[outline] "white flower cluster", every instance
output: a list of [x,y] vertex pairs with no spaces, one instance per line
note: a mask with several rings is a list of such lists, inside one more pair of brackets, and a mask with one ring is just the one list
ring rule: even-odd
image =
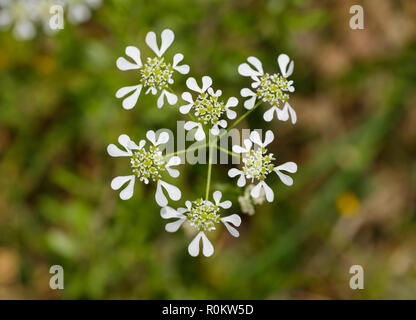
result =
[[93,9],[98,8],[101,4],[101,0],[0,0],[0,29],[7,29],[12,27],[15,38],[21,40],[31,40],[36,34],[36,29],[37,25],[41,25],[46,34],[50,34],[54,32],[49,26],[49,22],[52,16],[50,9],[55,5],[60,5],[67,14],[68,20],[73,24],[77,24],[82,23],[90,19]]
[[[115,177],[110,185],[115,191],[126,185],[120,193],[120,198],[126,200],[132,198],[135,180],[148,184],[152,182],[157,184],[155,196],[156,203],[161,207],[160,212],[162,218],[175,220],[166,224],[165,229],[169,232],[175,232],[184,224],[195,231],[195,236],[188,246],[188,251],[191,256],[198,256],[202,245],[202,254],[208,257],[214,253],[214,248],[206,234],[215,230],[222,223],[232,236],[239,237],[239,233],[236,228],[241,225],[241,217],[235,214],[223,216],[223,211],[232,208],[232,201],[221,201],[222,191],[216,190],[210,200],[211,158],[208,167],[208,173],[205,198],[200,197],[192,201],[186,200],[184,206],[176,209],[169,205],[169,200],[178,201],[182,196],[179,188],[162,180],[166,173],[175,178],[179,176],[179,171],[171,167],[181,164],[181,159],[174,154],[163,155],[163,147],[169,140],[169,135],[164,131],[156,138],[156,133],[151,129],[146,135],[151,144],[148,148],[144,139],[137,144],[124,134],[117,139],[124,149],[123,151],[113,144],[108,145],[108,153],[114,157],[130,157],[131,175]],[[232,97],[222,100],[222,90],[214,90],[211,76],[202,76],[200,86],[194,77],[189,77],[186,81],[186,87],[194,93],[185,91],[180,95],[186,103],[179,107],[180,113],[189,117],[184,126],[184,130],[194,130],[195,141],[209,140],[207,146],[211,152],[211,142],[215,142],[222,136],[221,132],[233,127],[264,101],[272,106],[264,115],[265,121],[271,121],[275,112],[280,120],[288,120],[290,116],[294,124],[296,120],[296,114],[288,103],[289,93],[294,91],[293,82],[286,79],[292,74],[294,65],[287,55],[280,55],[278,59],[281,73],[271,75],[263,72],[262,64],[257,58],[249,57],[247,61],[253,65],[254,69],[245,62],[237,68],[241,75],[252,77],[252,87],[256,92],[246,88],[240,91],[243,97],[251,97],[243,104],[248,110],[230,126],[228,121],[236,118],[237,112],[232,109],[238,105],[238,98]],[[137,103],[142,90],[147,94],[158,95],[156,105],[160,109],[166,101],[171,105],[177,104],[178,98],[171,87],[174,83],[175,71],[187,75],[190,70],[189,65],[178,65],[185,57],[180,53],[175,54],[171,63],[164,54],[174,41],[174,32],[166,29],[161,32],[161,42],[159,47],[154,31],[146,35],[146,43],[157,56],[147,57],[144,64],[141,59],[141,52],[137,47],[129,46],[124,50],[129,59],[118,57],[116,64],[119,70],[138,70],[139,79],[137,84],[119,89],[116,94],[116,98],[122,98],[123,109],[132,109]],[[233,168],[228,171],[229,178],[238,177],[237,187],[245,187],[248,179],[249,183],[243,195],[239,200],[243,213],[255,214],[254,204],[259,205],[266,200],[271,203],[274,199],[274,192],[266,182],[273,171],[284,184],[289,186],[293,184],[293,179],[284,172],[293,173],[297,172],[297,165],[293,162],[288,162],[275,166],[276,157],[266,148],[274,141],[274,133],[270,130],[266,131],[263,142],[259,133],[253,129],[250,134],[249,139],[245,139],[242,146],[234,144],[231,154],[241,156],[241,169]]]

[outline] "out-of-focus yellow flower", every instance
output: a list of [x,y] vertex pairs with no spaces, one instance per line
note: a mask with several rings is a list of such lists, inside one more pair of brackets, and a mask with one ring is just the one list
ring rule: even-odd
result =
[[35,65],[38,71],[43,74],[46,75],[50,75],[54,73],[56,69],[56,63],[55,59],[49,56],[45,55],[41,55],[36,57]]
[[360,206],[360,201],[356,195],[356,194],[350,191],[344,191],[339,194],[336,199],[336,207],[339,213],[345,216],[349,217],[354,216],[357,212]]

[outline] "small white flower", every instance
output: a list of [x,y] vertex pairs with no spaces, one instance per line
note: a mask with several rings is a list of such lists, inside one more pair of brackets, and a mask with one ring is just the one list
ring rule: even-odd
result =
[[183,114],[187,114],[191,111],[197,119],[197,122],[191,121],[186,122],[185,126],[185,130],[190,130],[197,127],[195,138],[197,141],[201,141],[206,137],[203,129],[203,125],[209,125],[211,134],[215,136],[219,135],[220,131],[220,128],[226,128],[228,124],[226,120],[221,118],[224,112],[227,114],[228,119],[235,119],[236,115],[236,111],[230,109],[238,105],[238,99],[234,97],[230,97],[226,103],[218,99],[222,94],[221,90],[214,91],[211,86],[212,84],[212,79],[208,76],[204,76],[202,79],[202,87],[199,87],[194,77],[187,78],[186,84],[189,89],[195,91],[199,95],[194,99],[189,91],[182,94],[182,99],[186,101],[188,104],[181,106],[179,110]]
[[39,13],[38,9],[37,0],[9,0],[5,1],[3,0],[0,4],[0,28],[7,28],[13,24],[13,33],[16,39],[21,40],[29,40],[33,38],[36,34],[36,24],[39,18]]
[[214,253],[214,247],[208,239],[204,232],[215,230],[215,225],[222,222],[232,236],[239,237],[239,233],[233,226],[238,227],[241,223],[241,218],[236,213],[229,216],[223,217],[219,213],[221,209],[229,209],[232,204],[230,201],[225,201],[221,202],[222,193],[218,191],[213,192],[214,203],[209,200],[198,199],[195,201],[186,201],[185,206],[187,208],[179,208],[176,210],[170,207],[165,207],[161,209],[161,216],[165,219],[176,219],[176,221],[166,224],[165,229],[169,232],[176,232],[183,223],[186,222],[198,231],[198,233],[188,246],[188,251],[191,256],[198,256],[200,251],[200,242],[202,239],[202,252],[204,256],[209,257]]
[[251,184],[247,186],[246,187],[243,196],[239,196],[238,199],[242,212],[247,214],[250,215],[254,215],[255,213],[255,205],[259,205],[263,204],[266,199],[265,194],[263,189],[261,189],[260,194],[258,198],[253,198],[251,195],[251,190],[255,187],[253,186],[255,185]]
[[166,190],[170,198],[175,201],[181,199],[181,191],[176,187],[161,180],[162,176],[162,172],[167,171],[171,177],[179,177],[179,171],[170,167],[180,165],[180,158],[176,156],[172,157],[166,162],[158,146],[167,143],[170,135],[166,132],[162,132],[157,139],[154,131],[151,130],[147,132],[146,136],[152,145],[147,149],[145,148],[146,140],[141,140],[138,145],[134,142],[125,134],[119,136],[118,141],[126,150],[122,150],[112,143],[108,146],[107,151],[111,157],[131,157],[130,162],[133,175],[115,177],[111,183],[112,190],[118,190],[128,182],[127,186],[120,192],[120,198],[124,200],[130,199],[133,195],[134,184],[136,179],[148,184],[150,180],[157,182],[157,188],[155,198],[159,206],[163,207],[167,205],[168,201],[163,192],[162,187]]
[[[250,98],[243,103],[245,108],[250,109],[254,107],[257,99],[267,102],[271,105],[270,109],[264,113],[264,120],[268,122],[272,120],[275,113],[278,120],[287,121],[290,117],[293,124],[296,123],[297,118],[296,113],[288,102],[289,98],[289,92],[294,92],[293,81],[286,79],[293,73],[294,63],[286,54],[282,54],[277,58],[281,73],[272,74],[264,73],[261,61],[257,58],[252,56],[246,60],[252,65],[245,63],[241,64],[238,68],[238,72],[243,76],[249,77],[254,81],[251,85],[255,91],[248,88],[243,88],[241,91],[241,96]],[[283,109],[278,107],[283,104]]]
[[141,78],[139,84],[122,88],[117,91],[116,98],[122,98],[126,96],[123,100],[122,104],[124,109],[132,109],[136,104],[142,89],[146,89],[145,95],[149,93],[155,95],[160,92],[156,107],[160,108],[163,106],[165,98],[171,106],[177,103],[177,96],[169,91],[169,85],[175,83],[172,77],[175,70],[182,74],[187,74],[189,71],[189,65],[178,65],[184,58],[182,53],[177,53],[173,58],[173,63],[167,63],[162,56],[174,41],[174,35],[173,31],[169,29],[164,29],[161,34],[161,45],[159,48],[156,39],[156,34],[152,31],[147,33],[145,41],[148,46],[155,52],[156,56],[152,58],[148,57],[145,63],[142,63],[140,50],[136,47],[132,46],[128,46],[125,51],[126,55],[134,61],[132,62],[123,57],[119,57],[116,62],[118,69],[125,71],[139,69]]
[[[284,184],[289,186],[293,184],[293,179],[282,172],[283,170],[294,174],[297,170],[297,165],[293,162],[287,162],[276,167],[271,161],[275,160],[273,153],[268,153],[266,146],[270,144],[274,139],[273,131],[268,130],[265,135],[265,139],[262,143],[259,133],[255,131],[252,131],[249,139],[244,140],[244,146],[234,145],[232,149],[235,153],[243,153],[243,166],[242,170],[234,168],[230,169],[228,174],[231,178],[239,176],[237,184],[240,188],[246,185],[246,179],[251,179],[252,182],[259,181],[257,185],[252,188],[250,193],[252,197],[258,199],[261,195],[261,189],[263,189],[268,202],[272,202],[274,199],[274,194],[272,189],[265,182],[266,177],[273,171],[277,174],[280,179]],[[252,149],[253,143],[259,147],[256,149]]]
[[68,20],[73,24],[79,24],[85,22],[91,18],[92,13],[92,9],[96,9],[101,6],[101,0],[63,0],[67,7],[66,9],[68,13]]

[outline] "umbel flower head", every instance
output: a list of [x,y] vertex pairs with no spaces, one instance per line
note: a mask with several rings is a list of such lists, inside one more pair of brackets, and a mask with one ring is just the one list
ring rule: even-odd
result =
[[196,127],[195,139],[198,141],[205,139],[205,133],[203,129],[203,125],[207,125],[210,129],[212,135],[217,136],[220,132],[220,128],[227,128],[227,121],[221,117],[225,113],[229,119],[235,119],[236,115],[236,111],[229,109],[238,105],[238,99],[234,97],[229,98],[226,103],[225,103],[219,99],[222,94],[221,90],[214,91],[211,86],[212,84],[212,79],[208,76],[202,76],[202,87],[199,87],[194,77],[188,78],[186,82],[187,87],[198,94],[194,99],[191,93],[185,91],[182,95],[182,99],[189,103],[182,106],[179,109],[182,114],[187,114],[191,112],[196,117],[197,121],[187,121],[184,126],[185,130],[190,130]]
[[229,200],[221,202],[222,194],[220,191],[215,191],[213,194],[214,203],[209,200],[198,199],[194,201],[186,201],[185,206],[187,208],[179,208],[176,210],[170,207],[165,207],[161,209],[161,215],[163,219],[176,219],[176,221],[166,224],[165,229],[169,232],[176,232],[182,224],[186,222],[192,227],[196,229],[198,233],[188,246],[188,251],[191,256],[198,256],[200,251],[200,243],[202,239],[202,252],[204,256],[209,257],[214,253],[214,247],[204,233],[215,230],[218,223],[223,223],[232,236],[239,237],[239,233],[232,225],[236,227],[240,226],[241,222],[240,215],[234,214],[221,218],[220,209],[229,209],[232,204]]
[[282,72],[273,74],[265,73],[261,62],[258,58],[251,56],[247,60],[251,65],[244,63],[238,67],[238,71],[242,76],[249,77],[253,80],[251,86],[255,91],[248,88],[243,88],[241,91],[241,96],[250,98],[244,102],[244,107],[248,109],[253,108],[257,100],[269,103],[271,108],[264,113],[264,120],[270,122],[273,118],[275,113],[278,120],[287,121],[290,117],[293,124],[296,123],[297,118],[296,113],[289,103],[289,93],[294,92],[293,81],[287,79],[293,73],[294,63],[286,54],[280,54],[277,60],[281,71]]
[[31,40],[36,34],[36,25],[42,25],[43,29],[46,34],[52,34],[57,31],[50,28],[49,23],[51,16],[50,10],[52,6],[57,5],[64,7],[67,13],[68,19],[71,23],[76,24],[87,21],[91,16],[91,10],[98,8],[101,4],[101,0],[0,0],[0,29],[9,27],[13,24],[13,33],[16,39],[21,40]]
[[[242,170],[234,168],[230,169],[228,173],[229,177],[234,178],[232,177],[240,176],[237,182],[238,187],[245,187],[247,179],[257,183],[251,190],[250,194],[255,199],[260,197],[261,189],[263,189],[268,202],[272,202],[274,199],[274,195],[273,190],[269,187],[265,181],[269,174],[274,171],[285,185],[289,186],[293,184],[293,179],[289,176],[281,172],[284,171],[295,173],[297,170],[297,165],[293,162],[287,162],[278,166],[273,165],[273,160],[275,160],[273,153],[268,153],[266,146],[270,144],[274,139],[274,135],[272,131],[268,130],[265,135],[265,139],[263,143],[257,131],[252,131],[249,139],[244,139],[244,146],[234,145],[232,150],[236,153],[241,153],[243,156],[243,166]],[[253,144],[257,145],[257,148],[252,148]]]
[[13,25],[13,33],[16,39],[23,40],[28,40],[33,38],[36,34],[36,24],[39,19],[39,9],[38,5],[37,0],[0,0],[0,28],[6,28]]
[[163,192],[162,187],[166,190],[170,199],[176,201],[181,198],[181,192],[177,187],[161,180],[163,174],[166,170],[171,177],[179,177],[179,171],[170,167],[180,165],[180,157],[174,156],[166,160],[163,156],[159,146],[168,142],[170,135],[166,132],[162,132],[157,139],[154,131],[151,130],[147,132],[146,136],[152,145],[147,148],[145,147],[146,141],[142,139],[138,145],[134,142],[125,134],[119,136],[118,142],[126,149],[122,150],[112,143],[106,148],[111,157],[130,157],[130,161],[132,174],[127,176],[120,176],[113,179],[111,183],[112,189],[117,190],[128,182],[127,186],[120,192],[120,198],[124,200],[130,199],[133,195],[134,185],[136,179],[147,184],[151,181],[157,183],[157,187],[155,195],[155,199],[159,206],[163,207],[167,205],[168,201]]
[[174,40],[174,35],[173,31],[169,29],[164,29],[161,34],[161,47],[157,45],[156,34],[152,31],[147,33],[145,41],[148,46],[153,50],[156,55],[155,57],[148,57],[144,64],[142,63],[140,50],[136,47],[132,46],[128,46],[125,51],[126,55],[134,61],[132,62],[123,57],[118,58],[116,64],[119,70],[139,70],[140,82],[136,85],[120,88],[116,94],[116,98],[124,98],[122,103],[123,109],[132,109],[136,104],[143,88],[146,90],[145,94],[150,93],[154,95],[160,93],[157,103],[157,107],[161,108],[164,104],[165,97],[170,106],[177,103],[177,96],[170,92],[170,85],[174,83],[173,76],[175,71],[184,74],[189,73],[189,65],[178,65],[184,58],[183,54],[177,53],[173,58],[173,63],[167,62],[163,56],[166,50],[170,47]]

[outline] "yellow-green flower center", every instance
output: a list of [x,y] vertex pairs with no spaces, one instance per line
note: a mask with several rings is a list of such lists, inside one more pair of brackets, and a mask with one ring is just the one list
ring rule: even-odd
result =
[[272,153],[267,154],[267,149],[263,148],[260,148],[256,150],[250,150],[249,153],[244,156],[242,161],[244,162],[243,171],[247,179],[251,179],[264,180],[269,173],[273,171],[274,166],[271,162],[275,159],[274,158]]
[[166,170],[166,165],[163,159],[162,153],[157,146],[151,146],[149,152],[143,148],[135,152],[132,156],[130,161],[132,169],[134,175],[142,181],[147,179],[155,181],[160,180],[161,176],[160,172]]
[[216,205],[215,205],[209,200],[198,199],[192,202],[191,208],[186,215],[187,219],[191,225],[201,231],[210,231],[215,230],[215,224],[220,222],[220,216],[218,213],[220,208]]
[[218,97],[208,92],[203,92],[198,96],[193,105],[194,113],[200,123],[207,124],[207,123],[216,124],[225,110],[225,103],[218,101]]
[[289,100],[289,94],[285,92],[289,92],[289,85],[287,79],[283,77],[279,74],[270,75],[266,73],[266,74],[262,75],[260,79],[260,84],[257,89],[256,93],[257,97],[265,102],[269,102],[273,106],[278,106],[280,102],[281,104]]
[[174,69],[170,63],[165,63],[163,57],[156,57],[154,58],[147,58],[147,63],[143,65],[140,71],[141,73],[141,84],[149,88],[153,88],[157,90],[163,90],[168,88],[168,84],[172,82],[172,76]]

